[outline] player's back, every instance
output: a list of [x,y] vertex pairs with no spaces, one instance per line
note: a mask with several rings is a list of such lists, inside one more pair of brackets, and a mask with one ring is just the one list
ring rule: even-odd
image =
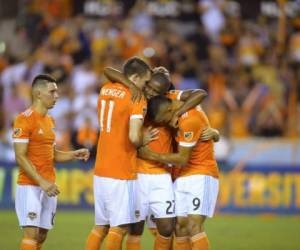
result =
[[[204,141],[200,141],[200,136],[204,128],[208,127],[210,126],[209,121],[206,115],[199,105],[196,108],[192,109],[181,116],[179,120],[179,128],[185,131],[181,135],[179,131],[179,136],[175,139],[179,142],[179,145],[183,145],[190,146],[194,145],[190,158],[187,165],[183,167],[180,172],[180,176],[183,176],[197,174],[209,175],[214,177],[218,177],[219,173],[216,161],[214,155],[214,146],[212,140]],[[193,141],[195,137],[196,141]]]
[[130,119],[143,119],[143,109],[146,108],[146,104],[145,100],[141,100],[138,104],[131,101],[131,94],[129,90],[121,84],[115,83],[107,83],[101,90],[98,101],[98,116],[100,132],[98,143],[97,154],[95,166],[95,175],[105,177],[120,179],[136,179],[136,157],[137,153],[136,149],[129,139],[129,125]]

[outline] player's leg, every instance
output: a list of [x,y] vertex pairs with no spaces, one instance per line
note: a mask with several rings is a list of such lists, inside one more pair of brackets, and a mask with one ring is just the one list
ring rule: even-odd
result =
[[41,204],[41,212],[39,229],[38,236],[38,243],[37,248],[38,250],[42,249],[42,246],[45,241],[46,240],[48,231],[53,228],[54,224],[54,220],[56,212],[57,204],[57,197],[50,197],[43,191],[42,191],[40,196]]
[[174,231],[175,213],[175,201],[173,189],[173,185],[170,174],[158,174],[156,175],[149,175],[152,177],[150,197],[150,209],[153,214],[155,218],[157,229],[157,234],[155,239],[154,248],[156,250],[169,250],[172,243],[172,235]]
[[126,250],[140,250],[141,248],[141,237],[143,233],[144,229],[145,220],[141,220],[143,221],[129,225],[129,233],[127,237],[126,244]]
[[49,230],[43,228],[39,228],[38,235],[37,246],[37,250],[41,250],[42,248],[42,246],[45,241],[47,237],[47,235]]
[[90,232],[87,238],[86,244],[85,247],[86,250],[99,250],[101,247],[102,243],[104,239],[108,233],[109,227],[109,216],[106,209],[105,208],[105,201],[107,196],[109,195],[110,191],[99,177],[95,176],[94,177],[94,197],[95,219],[95,225]]
[[126,250],[137,250],[141,249],[141,237],[143,233],[144,229],[145,220],[149,210],[149,201],[148,197],[149,189],[149,179],[147,174],[138,174],[135,187],[136,189],[136,202],[138,206],[138,207],[135,212],[139,212],[139,217],[140,221],[136,223],[131,224],[129,228],[129,233],[126,242]]
[[140,219],[140,208],[139,203],[137,197],[137,193],[136,180],[122,180],[112,179],[107,182],[110,188],[110,196],[108,197],[107,208],[109,216],[110,229],[107,237],[106,246],[106,250],[119,250],[122,246],[123,239],[128,230],[130,224],[137,223]]
[[214,212],[215,207],[218,193],[219,184],[217,179],[210,176],[200,175],[195,175],[186,177],[187,184],[188,200],[189,207],[188,216],[188,229],[191,240],[192,246],[192,250],[209,250],[209,242],[206,234],[204,228],[204,224],[206,217],[212,217]]
[[17,185],[16,190],[16,194],[15,207],[19,223],[23,230],[23,235],[20,248],[22,250],[37,250],[37,244],[39,228],[40,223],[41,205],[40,199],[39,199],[41,191],[39,187],[28,185]]
[[175,209],[176,218],[175,231],[175,239],[174,248],[177,250],[190,250],[191,248],[188,229],[188,216],[187,218],[188,210],[188,206],[187,201],[188,197],[186,192],[185,191],[185,182],[184,178],[181,177],[176,180],[174,184],[175,204],[176,204]]

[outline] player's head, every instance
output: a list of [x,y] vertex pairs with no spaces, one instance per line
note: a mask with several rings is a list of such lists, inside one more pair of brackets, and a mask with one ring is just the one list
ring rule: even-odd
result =
[[163,95],[170,89],[171,83],[168,73],[160,71],[153,71],[153,73],[149,82],[145,85],[145,90],[144,88],[145,95],[148,100],[153,97],[159,95]]
[[165,125],[169,123],[171,120],[173,116],[174,111],[173,109],[172,100],[162,95],[160,95],[152,98],[148,101],[147,112],[147,118],[152,122],[156,124],[161,124]]
[[138,88],[143,89],[146,83],[150,80],[151,76],[151,69],[147,63],[141,59],[137,57],[133,57],[126,61],[123,67],[123,72],[127,78],[128,78],[133,82],[135,83]]
[[35,77],[32,83],[32,95],[33,103],[39,103],[47,109],[51,109],[55,104],[58,98],[58,90],[56,82],[56,79],[55,79],[49,75],[44,74],[40,74]]

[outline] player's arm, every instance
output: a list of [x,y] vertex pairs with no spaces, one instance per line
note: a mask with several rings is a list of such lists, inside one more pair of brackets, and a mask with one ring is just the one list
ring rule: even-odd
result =
[[80,149],[72,151],[62,151],[55,149],[54,152],[54,160],[57,162],[63,162],[75,160],[82,160],[86,161],[89,159],[90,153],[88,149],[83,148],[81,149]]
[[129,139],[132,144],[137,148],[141,147],[143,144],[143,129],[142,131],[143,125],[143,119],[130,119],[129,126]]
[[183,104],[174,114],[172,119],[169,125],[175,128],[176,128],[178,119],[181,115],[200,104],[207,96],[207,92],[205,90],[199,89],[195,89],[197,90],[186,90],[181,93],[178,99],[183,102]]
[[178,111],[177,110],[178,115],[182,115],[184,113],[200,104],[207,96],[207,92],[205,90],[201,89],[197,89],[193,90],[184,90],[180,96],[180,101],[184,102],[184,103]]
[[16,160],[17,164],[23,169],[27,176],[33,180],[50,196],[55,196],[59,194],[59,190],[57,186],[53,183],[48,181],[38,174],[35,167],[32,163],[28,158],[27,155],[28,147],[28,143],[21,143],[15,142],[14,144],[14,148]]
[[104,74],[113,84],[113,82],[117,82],[122,84],[129,88],[131,92],[133,101],[137,100],[140,101],[142,94],[141,90],[138,89],[134,83],[130,80],[121,72],[115,69],[110,67],[106,67],[105,69],[104,67]]
[[143,159],[150,160],[158,162],[165,164],[170,164],[178,166],[184,166],[187,164],[190,157],[193,147],[187,147],[179,146],[178,148],[178,152],[176,153],[171,153],[165,154],[157,153],[151,150],[146,146],[145,147],[141,147],[138,152],[139,157]]

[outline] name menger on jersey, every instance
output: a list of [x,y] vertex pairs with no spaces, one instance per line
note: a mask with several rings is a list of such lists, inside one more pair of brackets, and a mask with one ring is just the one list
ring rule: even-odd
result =
[[101,91],[101,94],[99,95],[106,96],[113,96],[119,98],[124,98],[126,94],[126,92],[122,90],[114,89],[107,89],[103,88]]

